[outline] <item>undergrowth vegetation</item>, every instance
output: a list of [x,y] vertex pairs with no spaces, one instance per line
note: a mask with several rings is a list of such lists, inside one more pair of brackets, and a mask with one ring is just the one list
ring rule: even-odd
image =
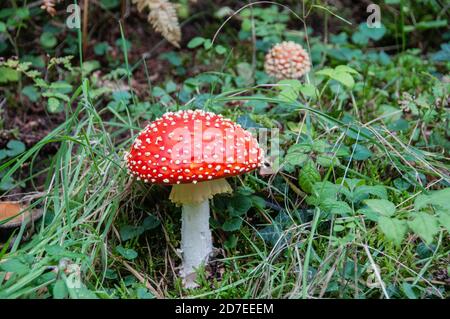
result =
[[[447,27],[448,12],[433,1],[382,1],[382,26],[374,29],[367,27],[365,6],[356,6],[351,13],[345,0],[336,3],[283,1],[281,5],[266,3],[251,6],[231,1],[221,6],[177,1],[184,34],[178,50],[154,33],[133,6],[130,17],[121,16],[120,1],[101,1],[91,14],[99,14],[101,22],[91,21],[87,44],[81,29],[65,28],[65,8],[53,18],[33,3],[11,0],[1,4],[0,17],[0,200],[29,200],[29,209],[43,209],[43,217],[34,225],[34,234],[25,240],[25,225],[16,229],[0,248],[0,297],[15,298],[448,298],[449,276],[450,187],[449,182],[449,78],[450,34]],[[199,289],[185,289],[178,277],[181,209],[168,200],[170,187],[143,183],[129,177],[123,157],[141,128],[167,111],[202,109],[219,113],[247,128],[277,129],[277,136],[269,135],[269,145],[278,138],[265,159],[271,167],[229,180],[235,193],[213,198],[211,224],[216,255],[210,264],[198,270]],[[291,40],[303,46],[310,56],[313,68],[304,78],[275,81],[264,72],[264,57],[273,44]]]

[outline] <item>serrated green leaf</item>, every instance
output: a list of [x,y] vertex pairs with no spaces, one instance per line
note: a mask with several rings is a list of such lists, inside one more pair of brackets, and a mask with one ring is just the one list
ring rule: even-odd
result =
[[387,239],[391,240],[395,245],[399,246],[401,243],[406,233],[407,227],[405,221],[399,220],[399,219],[382,216],[380,216],[378,220],[378,224],[381,231],[383,232]]
[[409,227],[411,228],[413,232],[420,236],[427,244],[431,244],[435,235],[439,232],[439,226],[437,218],[431,215],[426,213],[420,212],[421,213],[416,213],[414,219],[408,222]]
[[264,198],[254,195],[251,196],[252,202],[254,207],[261,209],[264,209],[266,205],[266,202]]
[[285,156],[285,161],[291,165],[295,166],[299,166],[301,167],[308,159],[308,155],[300,153],[290,153]]
[[340,189],[340,186],[332,183],[328,181],[323,181],[325,182],[317,182],[314,184],[313,191],[313,195],[307,197],[307,203],[310,205],[321,206],[319,205],[328,199],[336,199],[338,193]]
[[427,206],[431,205],[440,207],[445,210],[450,211],[450,187],[440,190],[431,192],[428,194],[422,194],[417,197],[415,201],[415,209],[418,210],[422,209]]
[[17,82],[19,79],[19,72],[11,68],[7,67],[0,67],[0,83]]
[[392,216],[395,214],[396,210],[394,203],[384,199],[369,199],[364,201],[365,204],[372,210],[379,214],[387,217]]
[[329,198],[325,200],[320,204],[320,208],[332,214],[333,214],[344,216],[352,215],[353,211],[351,208],[346,202],[337,200],[336,199]]
[[303,167],[300,171],[298,178],[298,182],[301,189],[305,192],[309,194],[313,193],[312,192],[313,185],[317,182],[321,182],[321,177],[319,172],[316,167],[315,163],[312,161],[308,161]]

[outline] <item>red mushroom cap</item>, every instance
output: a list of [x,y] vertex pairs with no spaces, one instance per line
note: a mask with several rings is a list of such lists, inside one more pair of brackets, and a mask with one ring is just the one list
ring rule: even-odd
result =
[[239,175],[253,170],[262,165],[263,153],[256,140],[251,133],[232,121],[214,113],[197,110],[184,110],[182,111],[165,113],[162,117],[147,125],[134,142],[129,153],[125,155],[127,166],[131,174],[144,181],[159,184],[177,184],[194,183]]

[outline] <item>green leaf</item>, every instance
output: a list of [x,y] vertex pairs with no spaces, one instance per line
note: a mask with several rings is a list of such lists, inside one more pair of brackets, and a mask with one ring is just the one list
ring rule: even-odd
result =
[[0,67],[0,83],[17,82],[19,79],[19,72],[18,72],[15,70],[8,67]]
[[450,212],[444,211],[440,211],[439,214],[439,221],[441,225],[442,226],[447,229],[448,232],[450,232]]
[[339,66],[338,65],[335,69],[327,68],[321,70],[315,73],[318,75],[323,75],[335,80],[350,88],[354,86],[355,82],[351,74],[355,74],[359,73],[355,70],[347,66],[343,65]]
[[238,217],[233,217],[225,222],[222,226],[222,229],[225,231],[229,232],[236,231],[240,229],[242,225],[242,218]]
[[6,32],[7,30],[6,24],[5,23],[0,21],[0,33]]
[[351,88],[354,86],[355,82],[353,78],[349,73],[342,71],[336,71],[332,74],[331,78],[337,81],[350,88]]
[[118,38],[115,42],[116,47],[118,47],[122,52],[125,48],[126,51],[129,51],[131,49],[132,43],[126,39]]
[[384,35],[386,32],[386,28],[382,23],[381,26],[378,28],[367,28],[369,29],[368,33],[371,39],[375,41],[377,41],[381,39]]
[[105,55],[110,48],[109,44],[106,42],[99,42],[101,43],[97,43],[94,47],[94,52],[95,54],[100,56]]
[[52,97],[48,99],[48,101],[47,108],[48,112],[53,113],[57,113],[62,111],[62,106],[59,100],[53,97]]
[[53,33],[47,32],[43,32],[40,37],[40,42],[43,48],[50,49],[56,46],[57,42],[57,38],[55,37]]
[[308,153],[312,152],[312,147],[310,143],[298,143],[300,144],[295,144],[290,147],[288,151],[288,153]]
[[22,262],[15,258],[11,258],[4,261],[3,260],[0,264],[0,269],[7,272],[18,273],[16,274],[22,275],[27,273],[30,271],[30,267],[26,264]]
[[266,206],[266,200],[264,198],[254,195],[251,196],[252,201],[252,205],[257,208],[262,209],[264,209]]
[[336,199],[338,193],[340,189],[340,185],[337,185],[332,183],[328,181],[323,181],[325,182],[317,182],[314,184],[313,191],[313,195],[307,197],[307,200],[306,200],[309,205],[319,206],[328,199]]
[[329,198],[325,200],[320,204],[320,208],[332,214],[333,214],[344,216],[352,215],[353,211],[351,208],[346,202],[337,200],[336,199]]
[[415,210],[419,210],[429,205],[437,206],[440,207],[445,210],[450,211],[450,187],[440,190],[431,192],[428,194],[423,194],[418,196],[415,201]]
[[315,163],[312,161],[308,161],[300,171],[298,178],[298,182],[301,189],[307,193],[310,194],[312,193],[313,186],[316,182],[320,182],[321,181],[321,177],[319,172],[316,167]]
[[292,102],[296,100],[298,98],[301,86],[302,86],[300,81],[296,80],[282,80],[278,82],[278,87],[281,91],[279,94],[279,98],[284,101],[288,102]]
[[166,60],[172,65],[178,67],[183,65],[182,60],[179,54],[173,51],[169,51],[171,52],[166,52],[161,54],[159,57],[162,59]]
[[360,144],[354,144],[353,147],[354,150],[352,159],[360,161],[369,159],[373,154],[372,153],[368,148]]
[[314,85],[310,84],[304,84],[300,86],[299,91],[306,97],[308,97],[315,98],[319,96],[319,92],[317,88]]
[[0,179],[0,190],[3,191],[7,191],[11,189],[15,186],[15,182],[13,178],[11,177],[6,178],[2,177],[4,178]]
[[188,48],[192,49],[197,47],[203,44],[205,40],[204,38],[200,37],[193,37],[195,38],[191,39],[187,45]]
[[103,8],[108,10],[116,8],[120,4],[120,0],[101,0],[100,3],[102,7]]
[[396,209],[395,205],[391,202],[387,200],[383,199],[369,199],[364,201],[365,204],[372,210],[376,212],[381,215],[389,217],[390,216],[394,215],[396,211]]
[[211,49],[213,45],[211,40],[210,39],[206,39],[203,44],[205,50],[207,50]]
[[361,201],[369,197],[369,195],[375,196],[381,199],[387,199],[387,193],[386,188],[382,185],[377,185],[373,186],[367,185],[362,185],[357,187],[353,193],[351,198],[348,199],[355,203],[356,203]]
[[143,228],[144,227],[128,225],[123,225],[125,226],[120,227],[119,231],[121,239],[124,241],[130,240],[130,239],[138,237],[145,231]]
[[237,72],[239,76],[239,77],[243,79],[243,84],[247,86],[252,85],[254,81],[253,76],[253,71],[252,67],[249,63],[243,62],[236,64],[236,66]]
[[356,70],[346,65],[340,65],[336,67],[335,70],[340,72],[344,72],[354,74],[359,74]]
[[402,288],[402,290],[408,298],[409,299],[417,299],[417,296],[413,289],[413,286],[410,284],[406,282],[403,282],[401,286]]
[[412,221],[408,221],[408,224],[412,231],[421,237],[427,244],[431,244],[435,235],[439,232],[439,227],[437,218],[431,215],[426,213],[420,212],[421,213],[416,213],[414,218]]
[[25,151],[26,148],[24,143],[18,140],[11,140],[7,143],[7,147],[8,149],[6,152],[9,157],[13,157],[16,156]]
[[399,246],[401,243],[407,231],[407,227],[405,221],[400,220],[395,218],[391,218],[383,216],[380,216],[378,220],[379,227],[381,231],[385,234],[386,238],[392,241],[395,245]]
[[92,61],[87,61],[83,62],[82,66],[82,70],[83,74],[87,75],[96,70],[100,68],[100,62],[96,60],[90,60]]
[[23,88],[21,93],[27,97],[31,102],[36,102],[39,98],[40,95],[37,89],[32,85],[28,85]]
[[333,227],[333,231],[335,232],[339,232],[345,230],[345,227],[343,225],[335,224]]
[[135,259],[138,255],[138,253],[134,250],[133,249],[125,248],[121,246],[117,246],[115,249],[117,253],[118,253],[123,257],[126,259],[131,260]]
[[4,149],[0,149],[0,160],[2,160],[6,158],[7,156],[7,151]]
[[234,216],[242,215],[246,213],[252,206],[253,205],[252,198],[248,196],[246,196],[239,194],[235,194],[230,201],[231,213]]
[[285,161],[291,165],[295,166],[299,166],[301,167],[308,159],[308,155],[300,153],[290,153],[285,156]]
[[142,227],[145,229],[143,230],[151,230],[159,226],[160,224],[160,220],[155,217],[156,216],[150,215],[144,219]]
[[220,55],[222,55],[226,53],[227,51],[227,50],[224,46],[220,45],[217,45],[215,48],[215,52]]
[[340,163],[339,159],[335,156],[331,154],[325,154],[325,153],[317,156],[316,160],[317,164],[321,166],[326,168],[334,166],[341,164]]
[[68,290],[65,282],[63,282],[65,281],[60,279],[56,281],[53,288],[53,298],[56,299],[63,299],[67,297],[68,295]]
[[136,292],[137,294],[137,298],[140,299],[153,299],[156,297],[153,294],[148,291],[148,289],[141,287],[139,287]]
[[325,68],[316,72],[316,75],[322,75],[327,76],[331,78],[332,77],[334,73],[334,69],[330,68]]
[[73,88],[72,85],[65,81],[58,81],[50,84],[50,89],[62,94],[66,94],[71,93]]

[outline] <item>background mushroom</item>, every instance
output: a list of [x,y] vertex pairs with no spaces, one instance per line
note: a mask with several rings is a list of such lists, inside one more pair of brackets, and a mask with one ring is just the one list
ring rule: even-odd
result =
[[275,45],[266,55],[264,67],[267,74],[279,80],[284,79],[298,79],[310,71],[311,65],[310,59],[307,52],[303,48],[302,46],[292,41],[285,41]]
[[182,206],[182,239],[181,246],[183,261],[181,274],[186,287],[195,287],[195,269],[207,262],[212,251],[212,239],[209,224],[210,209],[209,200],[216,194],[233,192],[225,178],[242,174],[253,170],[261,166],[263,153],[256,140],[250,133],[237,124],[216,114],[199,110],[188,111],[169,112],[145,127],[135,140],[130,151],[125,157],[129,171],[140,180],[149,183],[168,185],[173,185],[169,198],[174,203]]

